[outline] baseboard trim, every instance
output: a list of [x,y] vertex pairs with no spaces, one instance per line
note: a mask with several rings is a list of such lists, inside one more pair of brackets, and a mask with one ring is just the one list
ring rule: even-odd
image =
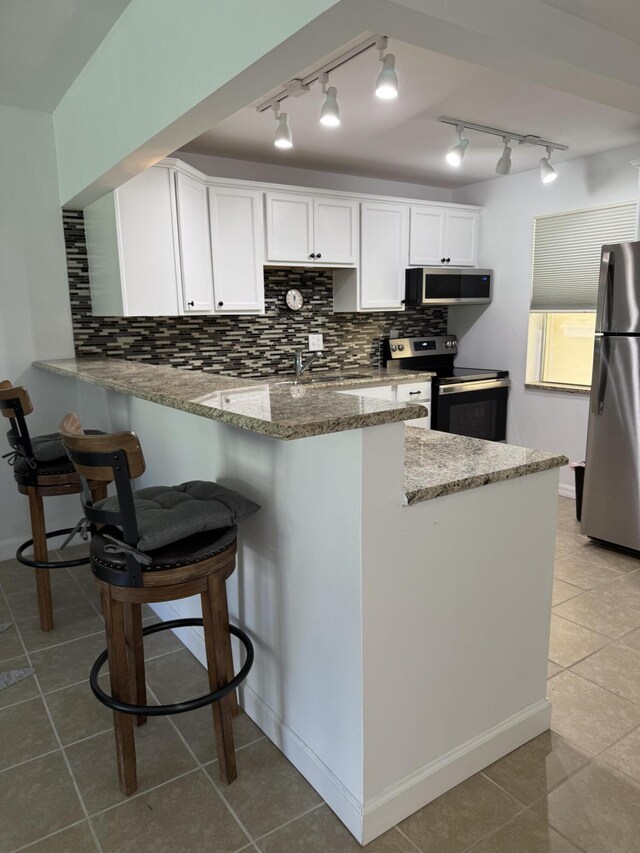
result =
[[560,483],[559,488],[559,495],[568,498],[575,500],[576,498],[575,486],[568,485]]
[[367,844],[399,822],[441,795],[512,751],[550,728],[551,716],[551,703],[544,699],[511,716],[485,732],[430,763],[366,803],[364,811],[364,823],[361,843]]

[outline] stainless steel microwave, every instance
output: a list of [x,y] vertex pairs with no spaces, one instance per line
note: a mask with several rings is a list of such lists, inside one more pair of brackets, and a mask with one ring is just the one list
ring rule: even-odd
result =
[[491,302],[492,294],[492,270],[484,269],[470,269],[458,268],[423,267],[406,269],[405,305],[409,307],[464,304],[486,304]]

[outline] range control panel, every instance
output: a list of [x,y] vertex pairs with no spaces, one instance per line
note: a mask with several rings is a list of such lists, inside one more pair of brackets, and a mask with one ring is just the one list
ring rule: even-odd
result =
[[399,359],[433,355],[454,355],[457,351],[457,338],[453,335],[440,336],[407,338],[389,338],[388,343],[388,354],[391,359]]

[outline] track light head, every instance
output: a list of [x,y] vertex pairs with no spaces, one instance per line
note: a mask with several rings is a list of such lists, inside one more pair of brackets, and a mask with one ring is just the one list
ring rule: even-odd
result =
[[337,89],[333,86],[327,88],[326,84],[328,80],[328,74],[324,74],[322,81],[322,90],[325,95],[325,101],[322,107],[320,117],[320,123],[328,127],[335,127],[340,125],[340,121],[339,108],[337,100]]
[[545,157],[540,158],[540,167],[541,179],[544,184],[549,184],[556,180],[557,176],[557,172],[550,163],[550,157],[554,148],[547,148],[547,152]]
[[511,156],[512,150],[510,146],[511,141],[509,137],[504,137],[504,147],[503,152],[496,166],[495,172],[500,175],[508,175],[511,170]]
[[383,67],[378,76],[376,84],[375,93],[378,98],[385,100],[391,100],[397,98],[398,94],[398,79],[395,67],[395,56],[392,54],[388,54],[382,59]]
[[274,145],[279,148],[284,149],[289,149],[293,147],[292,135],[288,120],[288,113],[279,113],[277,105],[275,105],[274,108],[275,116],[279,122],[275,132]]
[[460,166],[464,157],[467,148],[469,144],[469,140],[463,136],[464,126],[460,125],[457,129],[458,135],[458,141],[454,147],[450,149],[446,156],[446,160],[451,166],[458,167]]

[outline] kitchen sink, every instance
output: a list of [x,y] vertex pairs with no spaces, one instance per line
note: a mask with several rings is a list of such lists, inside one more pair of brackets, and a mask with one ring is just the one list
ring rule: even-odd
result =
[[284,379],[275,383],[278,385],[311,384],[318,384],[339,383],[351,380],[369,380],[373,378],[370,373],[354,373],[324,376],[320,375],[311,376],[293,377],[289,379]]

